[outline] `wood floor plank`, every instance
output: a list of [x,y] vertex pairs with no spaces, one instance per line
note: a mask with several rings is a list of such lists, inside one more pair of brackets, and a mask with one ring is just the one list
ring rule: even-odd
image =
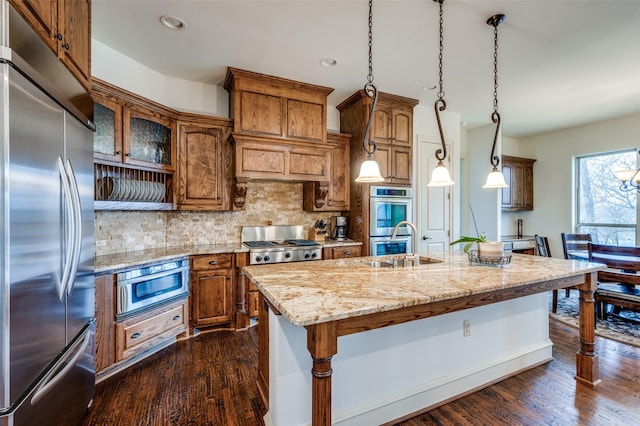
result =
[[[167,348],[98,385],[94,404],[81,426],[162,426],[166,425],[221,426],[262,426],[266,410],[257,391],[257,329],[236,332],[220,331],[200,335]],[[602,383],[594,390],[575,381],[575,354],[578,347],[578,330],[551,319],[550,336],[554,344],[552,361],[459,399],[397,423],[402,426],[440,425],[445,426],[474,425],[584,425],[588,426],[615,425],[633,426],[640,425],[640,348],[596,336]]]

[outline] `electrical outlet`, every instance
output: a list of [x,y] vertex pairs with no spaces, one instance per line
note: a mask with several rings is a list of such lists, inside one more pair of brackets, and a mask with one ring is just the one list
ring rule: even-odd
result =
[[470,336],[470,320],[464,320],[463,323],[463,336],[466,337]]

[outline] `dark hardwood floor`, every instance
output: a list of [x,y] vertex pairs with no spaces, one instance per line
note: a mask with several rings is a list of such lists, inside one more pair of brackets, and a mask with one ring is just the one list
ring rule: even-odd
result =
[[[82,426],[97,425],[221,425],[263,425],[264,409],[255,386],[257,363],[257,330],[235,332],[223,331],[203,334],[167,348],[98,385],[94,405],[83,422]],[[397,424],[402,426],[439,425],[640,425],[640,348],[597,337],[602,383],[594,390],[577,383],[573,377],[575,370],[575,353],[578,346],[578,331],[551,319],[550,334],[553,343],[553,361]]]

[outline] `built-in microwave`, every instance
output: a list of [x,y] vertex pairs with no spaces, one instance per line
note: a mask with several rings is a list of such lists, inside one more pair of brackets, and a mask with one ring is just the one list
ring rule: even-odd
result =
[[[393,232],[395,225],[402,221],[412,221],[412,189],[409,187],[398,187],[370,186],[370,222],[369,237],[390,236]],[[401,226],[398,230],[398,235],[409,235],[410,233],[406,226]]]
[[407,253],[407,249],[411,247],[411,236],[399,236],[393,240],[391,237],[369,237],[369,256],[379,256],[401,254]]
[[122,320],[139,313],[154,308],[159,305],[182,298],[186,298],[189,293],[189,263],[187,258],[134,269],[117,274],[117,287],[116,320]]

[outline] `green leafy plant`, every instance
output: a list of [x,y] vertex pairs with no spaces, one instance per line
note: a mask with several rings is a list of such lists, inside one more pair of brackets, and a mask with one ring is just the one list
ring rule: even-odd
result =
[[466,243],[462,250],[466,253],[467,253],[470,248],[476,243],[486,243],[487,241],[486,237],[484,234],[480,234],[478,237],[462,236],[457,240],[450,243],[450,245],[458,244],[459,243]]

